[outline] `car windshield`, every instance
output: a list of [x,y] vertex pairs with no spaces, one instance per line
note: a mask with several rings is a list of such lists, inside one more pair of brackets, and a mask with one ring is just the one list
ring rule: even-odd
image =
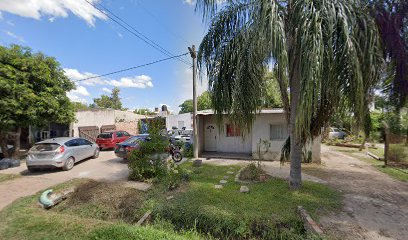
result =
[[336,128],[333,128],[333,132],[338,132],[340,131]]
[[184,130],[182,134],[185,135],[192,135],[193,133],[193,131],[191,130]]
[[103,133],[99,134],[97,138],[103,138],[107,139],[108,138],[112,138],[112,133]]
[[127,144],[131,143],[131,144],[139,142],[141,139],[141,137],[136,136],[134,137],[128,138],[128,139],[123,142],[123,143]]
[[56,143],[37,143],[39,144],[35,144],[31,149],[31,151],[54,151],[60,147],[62,145],[60,145]]

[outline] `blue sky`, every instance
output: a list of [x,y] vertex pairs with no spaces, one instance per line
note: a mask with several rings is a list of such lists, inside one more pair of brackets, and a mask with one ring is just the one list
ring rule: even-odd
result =
[[[10,44],[18,44],[30,47],[35,51],[40,51],[57,59],[65,70],[67,76],[73,80],[82,79],[89,76],[98,75],[166,58],[167,56],[143,42],[103,15],[83,0],[0,0],[0,44],[6,46]],[[177,60],[171,60],[118,74],[79,83],[76,90],[72,91],[67,95],[73,100],[92,104],[92,99],[108,93],[115,85],[121,89],[121,96],[124,107],[132,109],[144,107],[153,108],[165,104],[169,106],[172,111],[177,111],[179,106],[183,101],[192,97],[192,72],[189,66]],[[104,6],[165,49],[176,55],[188,52],[187,46],[194,44],[198,46],[208,27],[202,21],[202,16],[194,11],[194,4],[192,0],[88,0]],[[199,94],[207,88],[206,80],[198,85]],[[188,54],[184,60],[192,62]]]

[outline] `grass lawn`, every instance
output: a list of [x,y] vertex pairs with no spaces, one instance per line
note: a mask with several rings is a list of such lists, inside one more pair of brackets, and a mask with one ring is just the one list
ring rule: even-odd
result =
[[[357,149],[344,147],[340,147],[336,146],[337,147],[330,146],[335,150],[341,152],[347,155],[358,159],[365,162],[369,163],[375,167],[375,168],[384,173],[394,178],[395,179],[406,182],[408,181],[408,169],[404,169],[395,167],[389,167],[383,168],[384,162],[382,161],[377,160],[367,155],[366,155],[364,151],[360,151]],[[384,157],[384,149],[369,149],[370,152],[380,157]]]
[[[129,239],[133,240],[164,239],[184,240],[191,239],[199,239],[196,234],[190,233],[179,234],[168,230],[151,227],[139,227],[118,221],[114,222],[100,220],[96,218],[88,217],[82,217],[71,212],[71,214],[50,210],[45,210],[39,207],[37,203],[40,193],[33,196],[23,198],[18,200],[0,212],[0,233],[1,239],[18,240],[31,239],[29,240],[42,239],[104,239],[108,240],[115,239]],[[85,180],[75,180],[53,187],[55,191],[68,187],[80,184]]]
[[0,182],[12,180],[18,178],[22,176],[15,174],[14,174],[0,174]]
[[[193,169],[191,161],[182,165],[190,172],[190,181],[181,185],[177,190],[166,191],[161,185],[157,185],[147,192],[143,192],[110,183],[100,183],[88,180],[74,180],[54,187],[54,191],[72,186],[77,186],[76,192],[59,205],[50,210],[41,209],[37,203],[39,194],[20,199],[0,212],[0,235],[2,239],[148,239],[207,239],[213,237],[221,239],[300,239],[314,237],[307,235],[296,212],[297,205],[302,205],[315,219],[328,211],[334,211],[340,207],[341,195],[327,186],[306,181],[300,191],[290,191],[286,180],[270,179],[266,183],[249,184],[250,193],[239,193],[240,185],[234,182],[234,175],[228,175],[227,171],[237,172],[240,166],[224,166],[204,165],[197,170]],[[152,210],[152,218],[150,225],[143,227],[133,225],[147,210]],[[229,176],[227,184],[220,190],[213,187],[225,176]],[[168,200],[167,196],[174,196]]]
[[[239,166],[223,166],[203,165],[197,174],[192,173],[189,191],[180,191],[172,200],[160,203],[156,206],[155,213],[161,217],[169,221],[178,229],[193,227],[204,233],[211,232],[213,236],[222,238],[227,236],[233,239],[242,237],[275,238],[289,239],[305,237],[300,220],[296,212],[297,206],[302,205],[316,219],[319,214],[337,209],[340,205],[340,194],[324,185],[308,182],[304,182],[302,189],[298,191],[290,191],[286,180],[278,179],[271,179],[264,183],[248,185],[250,189],[250,194],[239,193],[240,185],[234,182],[234,175],[229,175],[228,183],[221,189],[215,189],[214,185],[226,176],[228,171],[238,172]],[[186,168],[193,170],[190,163]]]

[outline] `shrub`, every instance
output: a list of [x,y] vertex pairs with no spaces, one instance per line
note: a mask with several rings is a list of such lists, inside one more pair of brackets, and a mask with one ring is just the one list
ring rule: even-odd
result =
[[389,155],[389,161],[400,162],[405,161],[403,162],[408,162],[408,150],[406,146],[398,144],[390,144]]
[[193,158],[194,154],[193,153],[193,144],[187,143],[185,145],[184,143],[183,155],[187,158]]
[[260,174],[264,173],[262,169],[253,162],[249,164],[243,169],[242,168],[239,178],[241,180],[246,180],[255,181],[259,180],[259,178]]
[[132,180],[144,180],[159,177],[165,175],[167,166],[164,160],[166,154],[166,148],[168,147],[168,143],[166,138],[160,135],[160,130],[158,126],[152,124],[149,128],[149,136],[150,140],[145,142],[141,142],[139,148],[132,151],[129,157],[129,162],[128,166],[130,170],[129,178]]

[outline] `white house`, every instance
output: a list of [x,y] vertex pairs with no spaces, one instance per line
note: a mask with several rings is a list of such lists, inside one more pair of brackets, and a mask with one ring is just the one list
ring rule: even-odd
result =
[[[204,155],[210,153],[239,153],[245,155],[252,156],[252,158],[258,158],[258,146],[266,146],[258,143],[265,140],[270,144],[269,150],[263,149],[262,152],[266,154],[263,156],[264,160],[279,160],[282,147],[288,136],[285,114],[283,109],[266,109],[261,111],[255,120],[249,133],[243,138],[240,129],[236,127],[225,117],[220,125],[218,124],[217,119],[212,110],[199,111],[197,115],[197,120],[199,141],[198,148],[200,155]],[[310,153],[313,161],[320,161],[320,138],[316,138],[314,142],[306,147],[306,154]]]
[[185,114],[171,115],[166,116],[166,127],[168,131],[174,127],[181,129],[184,127],[187,129],[191,129],[193,128],[193,124],[192,117],[193,119],[192,113],[183,113]]

